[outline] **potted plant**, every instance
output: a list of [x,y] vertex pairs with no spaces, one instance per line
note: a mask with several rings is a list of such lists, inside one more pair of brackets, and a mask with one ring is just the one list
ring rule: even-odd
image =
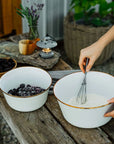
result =
[[[90,45],[94,42],[98,40],[104,33],[110,29],[110,28],[114,23],[114,2],[108,2],[105,0],[91,0],[93,1],[87,0],[72,0],[70,6],[70,10],[67,16],[65,17],[64,22],[64,44],[65,44],[64,48],[66,53],[68,57],[71,61],[72,62],[77,65],[78,63],[80,52],[81,49]],[[112,42],[106,47],[101,56],[96,62],[95,64],[101,64],[110,58],[114,51],[114,42]],[[96,12],[96,10],[95,6],[97,5],[98,10]]]
[[38,4],[34,3],[35,4],[30,7],[31,8],[27,7],[23,7],[21,3],[20,5],[20,9],[17,9],[17,14],[21,16],[22,18],[26,18],[28,22],[29,30],[29,38],[27,40],[23,40],[19,42],[19,49],[20,53],[25,55],[28,54],[32,54],[34,51],[36,46],[36,42],[40,40],[39,38],[38,27],[38,23],[40,15],[40,11],[41,11],[44,5],[45,4]]

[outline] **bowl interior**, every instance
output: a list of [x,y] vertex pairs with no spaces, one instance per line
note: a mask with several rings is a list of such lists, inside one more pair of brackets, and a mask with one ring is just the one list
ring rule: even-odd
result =
[[51,84],[52,80],[50,76],[47,72],[42,69],[33,67],[19,67],[21,68],[17,68],[6,73],[1,77],[0,82],[0,87],[3,91],[7,93],[10,89],[16,88],[22,83],[29,84],[33,86],[37,86],[41,87],[45,89],[49,88],[49,87]]
[[[102,96],[106,98],[107,100],[113,97],[114,97],[114,77],[108,74],[100,72],[94,72],[92,71],[87,73],[87,94],[94,94]],[[64,77],[57,82],[54,87],[54,93],[58,100],[62,101],[64,103],[68,104],[69,100],[72,98],[77,96],[79,89],[81,86],[84,76],[85,75],[81,72],[77,72]]]

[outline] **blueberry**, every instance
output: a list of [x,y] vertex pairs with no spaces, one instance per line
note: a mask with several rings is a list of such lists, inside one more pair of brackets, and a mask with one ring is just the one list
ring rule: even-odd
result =
[[45,89],[40,89],[43,91],[45,91]]
[[32,86],[31,89],[33,91],[36,89]]
[[32,86],[28,84],[27,87],[31,87]]
[[25,84],[20,84],[20,88],[24,88],[25,86]]
[[21,91],[23,92],[20,92],[20,96],[26,96],[26,92],[25,91]]
[[16,92],[18,90],[14,88],[13,91]]
[[36,89],[34,90],[38,91],[42,88],[36,87]]
[[37,86],[31,86],[30,84],[26,85],[24,84],[20,84],[20,85],[16,90],[15,88],[8,91],[9,94],[20,96],[29,96],[33,95],[38,94],[44,91],[45,89],[42,88]]
[[29,92],[24,93],[27,95],[25,96],[30,96],[32,94]]
[[9,90],[8,92],[9,94],[13,94],[13,90]]
[[27,87],[23,90],[27,91],[31,91],[31,88],[29,87]]
[[32,89],[31,94],[34,95],[35,93],[34,89],[33,91]]

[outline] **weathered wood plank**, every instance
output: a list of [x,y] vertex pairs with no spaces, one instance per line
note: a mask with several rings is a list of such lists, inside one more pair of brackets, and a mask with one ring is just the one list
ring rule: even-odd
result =
[[80,144],[112,144],[112,142],[108,139],[108,135],[103,132],[102,130],[96,129],[83,129],[73,126],[66,121],[63,117],[62,113],[61,112],[58,104],[56,98],[52,95],[53,96],[49,96],[48,99],[47,103],[46,104],[47,107],[52,113],[56,118],[59,123],[61,123],[64,128],[73,138],[75,140]]
[[66,62],[61,59],[60,59],[58,63],[53,67],[53,70],[72,70],[72,67],[67,64]]
[[70,144],[74,143],[73,144],[75,143],[74,140],[73,140],[68,136],[59,123],[58,124],[50,113],[49,115],[49,113],[46,109],[45,107],[42,107],[40,111],[36,111],[29,114],[27,119],[27,120],[31,121],[29,122],[40,130],[40,133],[43,133],[47,139],[51,141],[48,141],[53,144],[63,144],[70,143],[68,144],[72,143]]
[[31,144],[35,144],[35,143],[31,138],[30,134],[33,134],[34,137],[34,128],[33,130],[31,129],[29,124],[27,123],[26,122],[21,115],[21,113],[19,114],[17,114],[16,110],[14,113],[13,111],[10,107],[9,109],[9,105],[8,107],[4,99],[2,99],[1,102],[0,106],[0,110],[3,116],[7,122],[14,133],[19,140],[20,143],[23,144],[30,144],[25,140],[28,139],[28,140]]
[[109,136],[113,143],[114,144],[114,119],[112,119],[109,123],[102,127],[102,128]]
[[67,143],[71,144],[75,144],[74,140],[66,133],[59,123],[57,123],[57,122],[45,107],[43,107],[36,111],[28,113],[24,113],[18,112],[10,108],[7,104],[4,98],[2,98],[0,108],[0,110],[5,119],[8,123],[11,128],[21,144],[67,144]]

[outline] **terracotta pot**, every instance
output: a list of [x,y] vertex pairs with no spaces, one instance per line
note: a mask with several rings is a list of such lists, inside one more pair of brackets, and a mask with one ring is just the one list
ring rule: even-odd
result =
[[30,40],[26,39],[24,40],[20,40],[19,43],[19,50],[20,54],[27,55],[29,55],[33,53],[36,47],[36,40]]
[[[13,68],[9,70],[15,69],[17,67],[17,63],[15,59],[12,59],[13,60],[15,64]],[[0,77],[4,74],[10,70],[3,72],[0,73]],[[4,57],[6,58],[1,58],[4,59],[11,59],[9,57]]]

